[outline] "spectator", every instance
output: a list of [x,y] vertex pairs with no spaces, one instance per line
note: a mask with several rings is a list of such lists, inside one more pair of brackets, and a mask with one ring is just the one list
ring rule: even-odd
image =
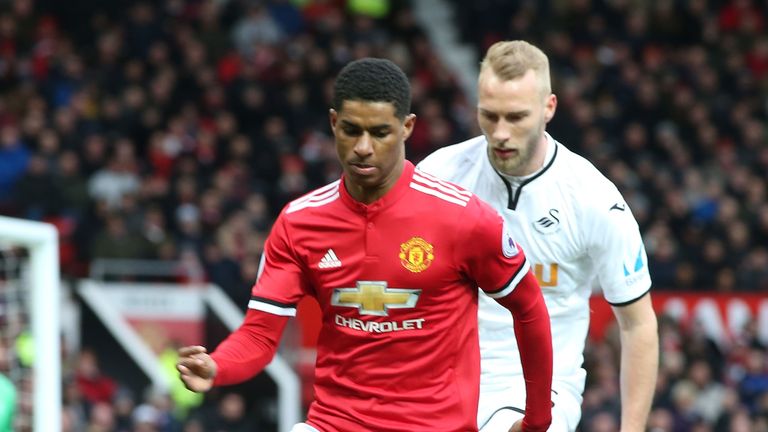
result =
[[129,231],[122,215],[117,213],[113,213],[107,217],[106,225],[104,229],[96,235],[91,245],[91,257],[96,258],[133,259],[146,259],[151,258],[154,254],[150,243],[138,234]]
[[212,414],[204,418],[203,422],[204,426],[204,430],[225,430],[233,432],[247,432],[256,430],[255,425],[246,417],[246,406],[244,398],[240,394],[234,393],[227,393],[222,397],[215,410]]
[[44,217],[52,215],[59,206],[58,198],[59,194],[48,164],[46,163],[45,159],[38,155],[34,155],[30,158],[27,171],[18,181],[15,187],[17,195],[15,200],[23,217],[34,220],[42,220]]
[[17,182],[23,175],[26,171],[31,156],[30,152],[20,138],[17,128],[12,125],[5,125],[0,130],[0,208],[5,208],[13,204],[14,189]]
[[[75,369],[75,378],[79,392],[94,411],[102,411],[97,415],[91,414],[91,418],[97,417],[101,417],[100,421],[104,421],[107,417],[112,418],[111,405],[117,389],[117,383],[110,377],[103,374],[100,369],[97,356],[95,352],[89,349],[84,349],[79,354]],[[106,405],[96,409],[98,404]]]

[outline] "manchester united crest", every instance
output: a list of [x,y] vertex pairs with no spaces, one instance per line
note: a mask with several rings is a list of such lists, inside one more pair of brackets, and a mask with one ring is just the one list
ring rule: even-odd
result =
[[399,255],[402,265],[408,270],[415,273],[422,272],[430,266],[434,258],[433,247],[430,243],[419,237],[414,237],[406,242],[401,244],[401,249]]

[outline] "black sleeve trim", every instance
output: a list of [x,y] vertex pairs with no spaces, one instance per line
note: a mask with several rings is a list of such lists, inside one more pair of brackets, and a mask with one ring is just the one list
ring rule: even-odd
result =
[[293,304],[278,302],[274,300],[262,297],[256,296],[252,296],[250,300],[268,304],[269,304],[282,308],[293,308],[295,309],[297,305]]
[[525,267],[525,262],[527,261],[524,261],[518,268],[516,271],[501,288],[491,291],[485,291],[486,294],[496,294],[506,289],[511,283],[518,275],[523,268]]
[[649,294],[651,289],[649,288],[648,290],[636,298],[625,302],[618,303],[614,303],[608,302],[611,306],[616,307],[622,307],[630,305],[636,302],[644,297]]

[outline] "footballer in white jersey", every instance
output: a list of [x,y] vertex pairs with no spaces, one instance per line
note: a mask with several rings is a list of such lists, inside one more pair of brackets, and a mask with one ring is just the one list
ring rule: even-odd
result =
[[[649,291],[651,285],[646,256],[636,221],[616,187],[586,160],[555,141],[544,129],[556,113],[557,97],[552,91],[548,57],[539,48],[525,41],[497,41],[486,51],[478,77],[477,122],[484,135],[459,144],[438,150],[419,165],[422,170],[462,185],[495,207],[504,218],[513,236],[526,251],[541,285],[550,315],[554,354],[551,432],[573,432],[579,423],[586,372],[582,367],[584,346],[589,324],[589,300],[593,286],[599,286],[617,318],[621,345],[620,394],[622,432],[644,432],[655,387],[658,364],[658,329]],[[479,320],[481,355],[481,392],[478,414],[478,425],[481,432],[519,432],[528,428],[521,419],[526,398],[519,357],[528,358],[529,352],[518,350],[513,333],[507,331],[511,317],[480,295]]]
[[[507,177],[494,170],[488,158],[486,137],[482,136],[437,150],[418,165],[419,169],[467,188],[498,210],[505,219],[513,237],[524,247],[541,286],[551,318],[554,354],[553,398],[554,404],[552,430],[574,430],[580,418],[580,408],[586,373],[582,367],[584,346],[589,324],[589,300],[594,284],[600,287],[606,300],[616,306],[630,303],[644,296],[651,287],[646,255],[637,223],[617,188],[588,161],[545,134],[547,146],[543,167],[526,177]],[[509,312],[481,294],[479,311],[481,360],[481,393],[478,423],[480,427],[500,408],[520,412],[525,405],[523,376]]]

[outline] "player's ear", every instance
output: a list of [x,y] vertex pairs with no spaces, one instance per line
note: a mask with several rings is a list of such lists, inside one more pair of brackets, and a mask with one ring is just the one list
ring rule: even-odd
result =
[[404,119],[403,124],[403,140],[408,139],[412,132],[415,125],[416,119],[416,115],[412,113],[407,115]]
[[544,120],[547,124],[554,116],[556,110],[557,104],[557,99],[556,95],[552,93],[548,95],[545,102],[544,113]]
[[335,135],[335,133],[336,125],[338,117],[338,112],[337,114],[336,110],[331,108],[330,110],[329,108],[329,119],[331,128]]

